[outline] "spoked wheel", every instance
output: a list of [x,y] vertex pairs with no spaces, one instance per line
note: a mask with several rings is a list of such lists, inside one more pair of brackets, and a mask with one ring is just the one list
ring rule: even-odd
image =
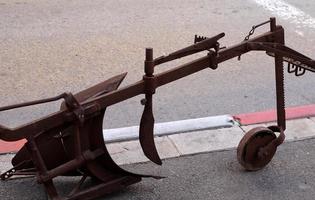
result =
[[277,138],[274,132],[270,128],[262,127],[256,127],[247,132],[240,142],[237,149],[237,157],[239,162],[246,170],[253,171],[259,170],[266,166],[270,162],[274,155],[276,151],[277,147],[276,145],[269,145],[268,148],[264,148]]

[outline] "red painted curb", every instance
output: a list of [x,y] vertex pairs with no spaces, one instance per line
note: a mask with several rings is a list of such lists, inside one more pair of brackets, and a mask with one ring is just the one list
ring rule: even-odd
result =
[[[270,122],[278,120],[277,119],[276,115],[276,111],[274,108],[273,110],[269,110],[260,112],[248,113],[235,115],[233,116],[235,120],[240,121],[238,122],[242,125],[246,125],[262,123]],[[286,119],[293,119],[310,117],[315,116],[315,104],[311,104],[313,105],[308,105],[293,107],[286,108]]]
[[18,151],[26,142],[26,140],[20,140],[16,142],[6,142],[2,140],[0,140],[0,154],[5,153],[9,153]]

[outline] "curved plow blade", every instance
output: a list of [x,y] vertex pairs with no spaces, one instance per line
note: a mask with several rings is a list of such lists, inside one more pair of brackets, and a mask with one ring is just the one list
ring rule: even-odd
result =
[[165,178],[164,177],[151,175],[133,173],[126,170],[117,165],[110,155],[106,147],[106,145],[103,138],[102,128],[104,112],[106,111],[103,111],[103,113],[97,117],[92,120],[88,125],[88,128],[89,132],[87,140],[89,140],[90,145],[90,149],[95,150],[93,149],[102,148],[104,152],[104,154],[92,162],[89,162],[87,165],[88,171],[92,174],[97,178],[103,181],[106,181],[111,178],[109,175],[114,176],[127,176],[140,177],[138,178],[145,177],[149,177],[157,179]]
[[159,165],[163,164],[162,163],[157,151],[154,140],[154,118],[152,108],[152,95],[146,95],[146,98],[144,110],[141,118],[139,134],[140,143],[144,153],[147,158],[153,162]]
[[[103,136],[103,120],[106,107],[96,115],[84,121],[80,124],[76,123],[66,123],[61,126],[37,134],[28,146],[30,148],[23,147],[13,159],[12,162],[15,168],[9,172],[11,177],[18,169],[17,175],[25,170],[32,170],[36,165],[36,170],[30,171],[32,175],[37,174],[51,198],[55,199],[60,198],[52,181],[54,177],[62,175],[79,176],[83,176],[79,182],[67,196],[67,199],[82,199],[96,197],[118,190],[140,181],[144,177],[151,177],[156,179],[160,179],[165,177],[130,172],[117,165],[110,155],[105,144]],[[76,96],[81,102],[117,89],[126,74],[123,74],[110,79],[97,87],[93,87],[83,91]],[[96,180],[93,184],[86,188],[81,187],[83,183],[88,176]],[[60,109],[66,109],[65,104]],[[35,151],[40,153],[35,155]]]
[[[63,127],[59,127],[59,129],[54,129],[43,134],[39,134],[35,137],[38,143],[39,143],[38,147],[40,151],[48,154],[52,151],[50,147],[54,147],[54,154],[58,155],[58,159],[47,157],[44,158],[48,169],[51,169],[64,163],[69,160],[69,156],[64,146],[63,142],[63,137],[67,137],[71,134],[73,130],[73,126],[67,126]],[[122,73],[122,74],[115,76],[89,88],[82,91],[74,95],[77,101],[81,103],[89,99],[112,91],[117,89],[128,73]],[[27,149],[25,145],[24,145],[15,156],[12,160],[12,166],[18,166],[22,163],[24,163],[31,160],[31,156]],[[19,168],[25,169],[29,168],[33,168],[34,166],[32,162],[28,162],[28,164],[20,166]],[[66,109],[65,101],[61,105],[61,110]]]

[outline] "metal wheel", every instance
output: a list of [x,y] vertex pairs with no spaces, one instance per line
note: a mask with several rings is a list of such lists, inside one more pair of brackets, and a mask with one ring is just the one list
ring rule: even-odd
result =
[[274,155],[276,151],[277,147],[275,146],[270,146],[267,150],[265,149],[262,153],[262,148],[266,147],[270,143],[277,138],[275,134],[271,129],[264,127],[256,127],[247,132],[240,142],[237,149],[237,158],[239,162],[246,170],[253,171],[259,170],[266,166],[270,162]]

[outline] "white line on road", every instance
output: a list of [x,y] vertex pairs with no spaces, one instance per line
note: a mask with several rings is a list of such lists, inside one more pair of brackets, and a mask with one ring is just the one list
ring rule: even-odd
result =
[[287,20],[297,25],[299,28],[303,26],[305,27],[314,28],[315,30],[315,19],[300,9],[282,0],[252,0],[261,6],[265,9],[271,11],[273,15],[275,15],[285,20]]

